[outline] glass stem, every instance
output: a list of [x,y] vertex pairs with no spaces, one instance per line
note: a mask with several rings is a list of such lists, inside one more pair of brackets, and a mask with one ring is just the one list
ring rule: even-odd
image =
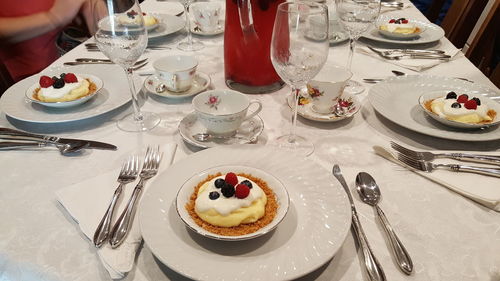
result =
[[292,122],[292,124],[290,132],[288,141],[290,142],[288,143],[294,143],[296,139],[296,123],[297,119],[298,107],[300,92],[300,87],[298,87],[292,86],[292,94],[294,107],[293,105]]
[[186,19],[187,35],[187,41],[189,45],[192,45],[192,37],[190,28],[191,22],[190,24],[189,7],[189,3],[188,3],[184,5],[184,11]]
[[355,44],[356,40],[354,38],[350,38],[349,41],[349,50],[348,61],[347,68],[350,72],[351,71],[352,61],[353,56],[354,52]]
[[138,122],[142,122],[143,120],[143,116],[140,110],[137,94],[134,83],[133,76],[133,71],[131,67],[126,67],[125,70],[131,93],[132,98],[132,102],[134,110],[134,120]]

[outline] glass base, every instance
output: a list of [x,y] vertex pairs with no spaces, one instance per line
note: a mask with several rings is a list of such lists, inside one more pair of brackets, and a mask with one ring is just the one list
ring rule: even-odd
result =
[[298,154],[302,156],[307,156],[313,153],[314,149],[313,143],[309,141],[305,138],[297,135],[292,135],[288,134],[278,137],[275,141],[278,147]]
[[204,44],[202,42],[194,40],[192,40],[191,43],[187,42],[188,41],[180,42],[177,46],[177,48],[184,51],[196,51],[204,48]]
[[347,83],[346,87],[344,88],[344,92],[348,93],[349,94],[354,95],[362,93],[365,89],[365,87],[361,84],[358,82],[353,80],[349,80]]
[[136,120],[134,117],[134,113],[128,115],[121,119],[117,121],[118,128],[124,131],[131,132],[138,132],[151,130],[155,127],[160,123],[161,119],[157,114],[148,112],[141,112],[142,116],[142,120]]
[[282,88],[285,84],[282,80],[278,81],[268,85],[257,86],[247,85],[240,83],[237,82],[230,79],[226,79],[226,85],[230,88],[237,91],[248,94],[261,94],[273,92],[278,90]]

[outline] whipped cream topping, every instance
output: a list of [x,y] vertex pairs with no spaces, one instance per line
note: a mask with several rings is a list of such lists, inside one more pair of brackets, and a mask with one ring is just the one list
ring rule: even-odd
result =
[[[262,197],[264,194],[263,190],[254,182],[246,178],[241,176],[237,176],[239,183],[244,180],[248,180],[252,183],[252,187],[249,194],[246,198],[242,199],[237,198],[233,196],[229,198],[224,197],[219,189],[215,187],[215,180],[220,179],[218,178],[224,179],[225,176],[220,176],[211,180],[200,187],[200,191],[195,202],[195,207],[198,212],[205,212],[211,209],[213,209],[223,216],[227,216],[232,212],[241,208],[250,206],[254,201]],[[220,193],[220,197],[215,200],[211,200],[209,197],[209,192],[216,191]]]
[[409,29],[413,30],[415,29],[415,25],[410,23],[403,23],[399,24],[393,23],[389,23],[385,25],[387,29],[387,31],[392,32],[399,28],[404,29]]
[[61,88],[57,88],[57,89],[52,86],[51,86],[47,88],[43,88],[41,87],[39,92],[38,93],[38,94],[47,98],[60,98],[66,95],[72,91],[73,90],[78,88],[82,86],[83,80],[84,78],[77,76],[76,75],[78,82],[72,83],[65,83],[65,85]]
[[463,103],[460,108],[453,108],[452,105],[453,103],[457,102],[456,99],[445,99],[445,97],[441,97],[436,99],[432,101],[432,105],[444,104],[442,107],[438,106],[433,106],[432,108],[435,113],[444,118],[449,117],[456,117],[474,114],[474,113],[478,115],[483,119],[491,119],[487,114],[489,108],[483,103],[479,104],[476,109],[466,109]]

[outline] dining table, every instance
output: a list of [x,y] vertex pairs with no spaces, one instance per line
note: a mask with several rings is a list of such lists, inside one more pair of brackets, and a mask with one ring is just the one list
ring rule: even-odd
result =
[[[383,48],[391,46],[361,37],[354,54],[352,65],[353,80],[361,81],[365,78],[386,78],[390,80],[378,84],[362,83],[366,88],[364,92],[353,97],[359,102],[359,111],[351,117],[334,122],[319,122],[298,116],[297,132],[313,142],[315,149],[310,156],[295,156],[307,163],[314,163],[328,183],[325,188],[343,189],[331,173],[334,163],[340,166],[353,197],[360,221],[373,251],[389,280],[477,280],[500,281],[500,209],[489,208],[415,172],[385,159],[376,153],[374,146],[390,147],[390,141],[421,151],[477,151],[483,153],[500,153],[500,137],[491,139],[471,138],[464,140],[427,133],[403,126],[375,110],[369,97],[375,88],[399,79],[390,71],[397,70],[416,77],[415,84],[419,83],[419,77],[433,77],[439,80],[449,79],[483,87],[500,96],[499,89],[446,38],[442,36],[439,40],[417,46],[426,49],[446,49],[455,51],[453,58],[424,69],[411,69],[360,50],[368,46]],[[158,114],[163,120],[151,131],[136,133],[121,131],[115,122],[133,110],[130,102],[115,105],[110,111],[84,115],[80,110],[67,120],[50,111],[39,113],[53,115],[49,119],[38,120],[18,118],[13,108],[0,111],[0,126],[40,134],[99,141],[117,145],[117,150],[86,149],[75,156],[66,156],[53,149],[8,150],[0,152],[0,280],[28,281],[33,280],[113,280],[99,258],[93,243],[80,230],[78,220],[72,217],[58,200],[57,191],[116,170],[128,156],[150,145],[176,144],[171,167],[198,155],[210,155],[209,150],[224,149],[223,145],[207,149],[190,144],[179,133],[179,121],[193,111],[191,98],[172,99],[149,93],[143,83],[154,71],[151,64],[161,56],[181,54],[194,56],[199,60],[198,71],[210,77],[210,89],[227,89],[224,74],[224,33],[211,36],[192,35],[206,46],[195,53],[177,50],[177,44],[185,38],[185,31],[179,31],[152,39],[150,43],[165,49],[147,48],[141,58],[148,58],[148,64],[134,74],[141,97],[141,109]],[[214,280],[270,280],[287,279],[310,280],[368,280],[360,250],[352,234],[348,231],[337,248],[320,266],[312,263],[309,269],[295,275],[288,259],[293,256],[299,260],[303,252],[290,250],[290,257],[275,256],[274,262],[290,268],[289,275],[261,275],[260,268],[248,268],[246,278],[236,274],[234,278],[206,278]],[[248,98],[260,100],[263,106],[259,115],[263,122],[263,131],[253,143],[240,145],[246,150],[269,148],[280,151],[272,142],[279,136],[289,132],[292,112],[286,102],[291,89],[286,86],[274,92],[262,94],[248,94]],[[376,213],[371,206],[362,202],[356,191],[355,179],[358,172],[366,172],[374,177],[382,192],[381,207],[413,260],[414,270],[409,277],[398,269]],[[176,264],[165,264],[145,240],[139,247],[133,268],[119,280],[189,280],[194,277],[179,271]],[[89,51],[81,44],[63,55],[40,74],[50,71],[71,72],[75,67],[62,64],[83,57],[106,58],[101,52]],[[102,69],[104,86],[115,84],[125,85],[124,91],[107,94],[128,97],[126,77],[122,68],[115,65],[90,65],[88,69]],[[172,1],[145,0],[141,5],[144,11],[176,15],[182,12],[182,4]],[[409,1],[403,0],[403,9],[382,9],[381,16],[406,17],[428,22],[424,15]],[[346,66],[349,49],[348,41],[330,45],[327,64]],[[477,186],[487,184],[500,189],[500,180],[482,175],[472,175],[468,185]],[[177,260],[179,264],[196,268],[204,268],[194,253],[193,259]],[[307,178],[308,174],[290,162],[289,172]],[[257,258],[266,254],[256,250],[233,259]],[[290,194],[292,204],[301,204],[301,189],[294,189],[295,194]],[[222,272],[232,267],[229,259],[217,269]],[[297,238],[297,248],[314,237]],[[395,98],[404,98],[406,92],[403,86]],[[167,180],[165,188],[178,190],[181,186],[171,186]],[[103,196],[89,187],[93,197]],[[196,250],[204,252],[214,250],[208,247]],[[334,2],[326,0],[328,7],[334,7]],[[290,232],[304,227],[297,224]],[[470,81],[454,80],[456,76]],[[215,252],[224,256],[224,251]],[[303,192],[310,190],[304,186]]]

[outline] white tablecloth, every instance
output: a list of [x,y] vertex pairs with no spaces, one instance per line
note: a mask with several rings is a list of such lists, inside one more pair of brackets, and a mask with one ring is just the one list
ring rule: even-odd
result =
[[[310,158],[325,167],[325,172],[329,172],[333,163],[339,163],[352,189],[356,173],[366,171],[375,177],[383,192],[381,206],[414,260],[415,270],[411,277],[404,276],[395,266],[381,227],[371,207],[363,203],[354,195],[361,221],[373,249],[385,271],[388,280],[500,280],[500,213],[485,208],[372,153],[372,145],[387,145],[390,139],[422,149],[499,150],[500,142],[467,142],[449,141],[419,134],[400,127],[376,115],[366,100],[367,90],[359,96],[364,107],[351,119],[335,123],[319,123],[299,118],[298,133],[313,139],[316,149]],[[148,144],[175,142],[179,145],[174,162],[197,151],[184,143],[178,133],[176,122],[163,121],[155,130],[144,133],[126,133],[116,128],[115,121],[133,110],[129,107],[106,116],[67,124],[39,124],[23,122],[0,115],[0,126],[16,128],[36,132],[97,140],[112,143],[119,147],[119,151],[88,150],[81,157],[64,157],[56,152],[9,151],[0,153],[0,280],[111,280],[97,256],[96,250],[85,238],[76,224],[57,202],[54,191],[115,168],[133,151]],[[367,280],[356,252],[353,237],[349,234],[343,246],[332,260],[302,280]],[[254,96],[265,104],[260,115],[265,123],[265,130],[257,142],[264,144],[287,132],[290,126],[290,111],[284,100],[290,90],[286,87],[277,92]],[[223,72],[223,35],[210,38],[198,38],[206,44],[205,49],[194,54],[200,61],[199,70],[210,74],[213,88],[225,88]],[[157,261],[145,246],[139,254],[136,267],[124,280],[179,280],[183,277]],[[422,73],[467,78],[494,88],[493,84],[463,56],[449,62],[441,64]],[[392,69],[415,73],[357,52],[353,62],[354,79],[389,76]],[[174,112],[192,112],[190,100],[178,102],[150,97],[143,106],[144,110],[156,112],[165,117]],[[182,53],[174,47],[184,37],[178,34],[161,39],[173,50],[157,51],[149,50],[143,55],[151,60],[162,55]],[[345,65],[348,49],[347,43],[331,47],[328,63]],[[81,45],[52,64],[59,66],[78,57],[104,57],[99,53],[89,53]],[[147,0],[148,9],[167,9],[171,3]],[[424,18],[414,7],[394,13],[412,17]],[[442,38],[440,45],[449,47],[450,41]],[[124,74],[120,72],[115,75],[126,83]]]

